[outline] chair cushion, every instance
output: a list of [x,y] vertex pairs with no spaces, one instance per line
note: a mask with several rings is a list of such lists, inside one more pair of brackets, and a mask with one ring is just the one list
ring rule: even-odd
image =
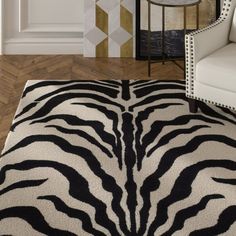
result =
[[233,19],[231,28],[230,37],[229,36],[230,41],[235,42],[236,44],[236,7],[235,9]]
[[216,51],[207,57],[198,62],[196,68],[196,79],[197,81],[202,83],[213,87],[222,89],[227,90],[232,92],[236,92],[236,43],[231,43],[226,46]]

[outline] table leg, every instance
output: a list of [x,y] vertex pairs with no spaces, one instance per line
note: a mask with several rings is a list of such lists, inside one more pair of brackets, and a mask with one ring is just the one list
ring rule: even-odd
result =
[[184,7],[184,37],[186,35],[187,23],[187,9],[188,8]]
[[151,74],[151,4],[150,0],[148,0],[148,75],[150,78]]
[[185,49],[186,51],[185,44],[185,38],[187,31],[187,9],[188,8],[184,7],[184,79],[186,79],[186,62]]
[[162,64],[165,64],[165,8],[163,5],[162,10]]
[[199,23],[200,25],[199,18],[199,4],[197,4],[196,7],[196,25],[197,31],[199,28]]

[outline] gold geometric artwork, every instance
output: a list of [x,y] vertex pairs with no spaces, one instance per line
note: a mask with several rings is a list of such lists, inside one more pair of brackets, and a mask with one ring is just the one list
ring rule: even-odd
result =
[[86,57],[133,57],[134,53],[133,47],[134,35],[134,16],[135,0],[85,0],[85,33],[84,37],[85,39],[84,46],[85,44],[84,55]]

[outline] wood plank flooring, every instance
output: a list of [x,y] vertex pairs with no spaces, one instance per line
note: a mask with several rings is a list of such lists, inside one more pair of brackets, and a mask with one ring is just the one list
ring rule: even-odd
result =
[[65,55],[63,56],[60,55],[56,56],[0,56],[0,154],[5,142],[6,137],[8,133],[18,104],[21,96],[22,91],[27,80],[93,80],[97,79],[101,80],[116,79],[124,79],[128,80],[133,79],[137,80],[141,79],[151,79],[168,80],[183,79],[183,71],[172,63],[170,61],[164,65],[160,64],[153,64],[152,69],[152,77],[148,78],[147,73],[147,63],[143,61],[137,61],[133,59],[84,58],[81,56]]

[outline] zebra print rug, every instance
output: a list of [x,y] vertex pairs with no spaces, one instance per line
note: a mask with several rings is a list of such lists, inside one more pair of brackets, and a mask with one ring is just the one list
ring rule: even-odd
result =
[[236,236],[236,114],[226,109],[211,106],[201,103],[199,114],[189,114],[184,81],[29,81],[26,86],[4,149],[0,161],[0,235],[29,236],[45,235],[54,236],[74,235],[83,236],[91,235],[100,236],[212,236],[219,235]]

